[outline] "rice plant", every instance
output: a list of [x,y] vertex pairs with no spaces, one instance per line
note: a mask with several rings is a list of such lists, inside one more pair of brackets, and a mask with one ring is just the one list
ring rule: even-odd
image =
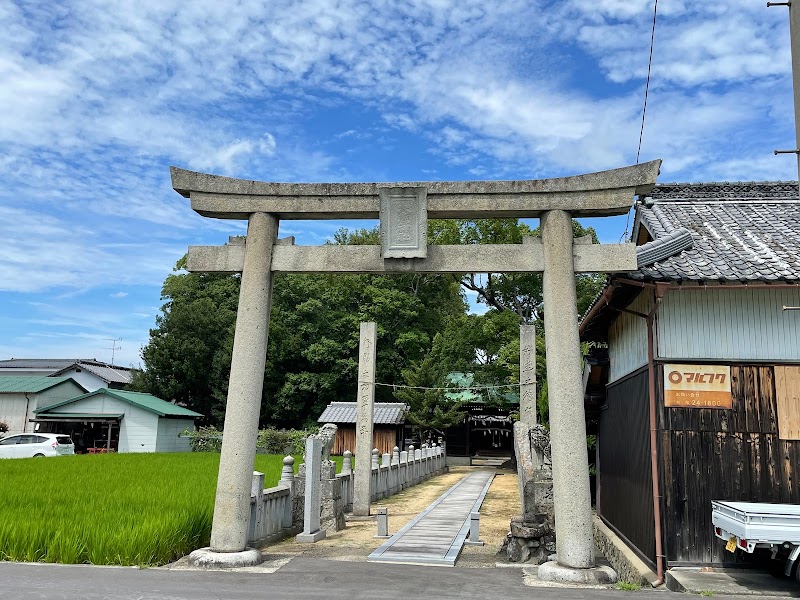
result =
[[[70,456],[45,459],[0,460],[0,556],[1,560],[126,565],[159,565],[167,563],[209,543],[219,459],[219,454],[203,453],[180,454],[118,454]],[[257,455],[254,469],[265,473],[265,487],[275,486],[280,478],[283,457],[276,455]],[[298,456],[295,461],[295,470],[302,458]]]

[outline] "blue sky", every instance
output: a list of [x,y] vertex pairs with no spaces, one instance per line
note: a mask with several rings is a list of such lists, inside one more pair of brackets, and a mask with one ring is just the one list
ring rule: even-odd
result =
[[[110,361],[112,339],[117,339],[116,363],[135,366],[159,308],[161,283],[190,244],[219,244],[244,230],[244,223],[200,218],[170,186],[168,165],[232,176],[271,181],[370,181],[546,178],[622,166],[635,163],[652,21],[652,0],[475,1],[471,0],[355,1],[172,1],[35,0],[0,4],[0,237],[0,357],[93,357]],[[761,1],[698,2],[661,0],[641,160],[664,159],[660,182],[796,179],[796,163],[791,156],[772,156],[773,148],[794,148],[788,21],[786,8],[767,9]],[[280,234],[295,234],[301,244],[322,244],[342,223],[286,222]],[[625,229],[625,217],[593,222],[604,242],[617,242]]]

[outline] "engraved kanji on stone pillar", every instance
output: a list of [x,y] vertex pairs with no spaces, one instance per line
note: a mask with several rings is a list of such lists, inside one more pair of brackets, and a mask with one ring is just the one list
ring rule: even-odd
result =
[[376,322],[362,322],[360,328],[358,387],[356,425],[356,458],[353,505],[353,514],[357,516],[368,516],[370,512],[371,488],[371,457],[373,445],[373,421],[375,386],[375,371],[377,332]]
[[520,325],[520,421],[532,427],[537,423],[536,409],[537,405],[536,396],[536,337],[534,325]]

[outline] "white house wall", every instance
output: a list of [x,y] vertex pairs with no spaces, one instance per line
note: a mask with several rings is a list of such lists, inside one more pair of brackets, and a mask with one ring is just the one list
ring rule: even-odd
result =
[[124,414],[120,426],[118,452],[155,452],[158,428],[158,415],[111,397],[100,394],[81,400],[58,409],[58,412],[101,414]]
[[[647,364],[647,326],[644,318],[628,313],[622,312],[609,328],[608,337],[610,366],[609,367],[609,382],[613,382]],[[626,309],[646,314],[651,310],[652,305],[651,294],[650,290],[643,290]]]
[[101,378],[90,372],[85,369],[79,368],[73,368],[58,375],[72,378],[84,387],[88,392],[92,392],[98,389],[108,387],[108,383]]
[[190,451],[189,438],[183,438],[178,436],[184,431],[188,429],[192,432],[195,428],[193,419],[185,419],[165,418],[161,417],[158,422],[158,435],[156,447],[156,452],[186,452]]
[[8,434],[21,433],[25,431],[26,419],[26,403],[28,414],[32,414],[32,405],[35,409],[36,399],[36,394],[28,393],[29,400],[21,393],[5,393],[0,395],[0,421],[4,421],[8,425],[9,429]]
[[63,382],[39,393],[27,392],[27,398],[25,393],[0,393],[0,421],[5,421],[9,426],[9,431],[7,435],[33,431],[35,424],[29,421],[34,417],[33,411],[39,408],[77,397],[86,392],[73,382]]
[[665,295],[657,314],[657,357],[670,359],[800,361],[800,311],[783,311],[783,305],[800,306],[800,292],[796,289],[706,289],[697,291],[670,291]]

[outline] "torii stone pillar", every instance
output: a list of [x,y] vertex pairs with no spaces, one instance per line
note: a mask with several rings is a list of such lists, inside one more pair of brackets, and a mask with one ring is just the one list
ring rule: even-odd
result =
[[545,264],[543,282],[544,315],[552,462],[553,468],[554,504],[556,508],[556,539],[558,563],[563,566],[584,569],[594,567],[594,547],[582,383],[581,356],[577,318],[575,276],[573,258],[573,232],[570,214],[560,210],[545,212],[541,220],[541,227]]
[[241,552],[247,547],[247,528],[250,512],[250,491],[248,481],[252,476],[262,395],[269,326],[272,286],[271,257],[278,230],[278,220],[273,216],[263,213],[254,213],[249,218],[233,349],[216,496],[210,548],[212,552],[223,553]]
[[361,322],[360,327],[360,333],[356,428],[356,464],[354,476],[354,492],[352,512],[356,516],[369,516],[370,512],[371,490],[371,460],[373,445],[373,424],[375,385],[377,328],[375,322]]
[[520,325],[520,332],[520,421],[531,427],[537,424],[536,410],[537,406],[536,397],[536,341],[534,325]]

